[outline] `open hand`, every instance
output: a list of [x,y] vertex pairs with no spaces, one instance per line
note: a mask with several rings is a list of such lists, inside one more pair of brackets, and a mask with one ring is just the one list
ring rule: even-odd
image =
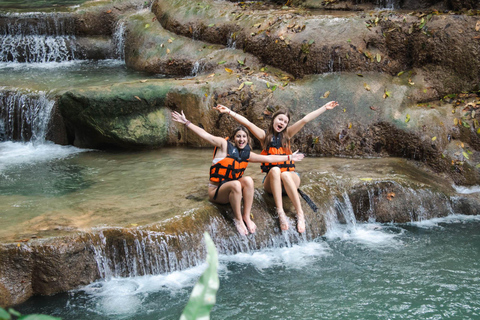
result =
[[172,111],[172,119],[177,122],[184,124],[186,124],[188,120],[186,118],[182,109],[181,114],[176,111]]
[[330,110],[334,108],[339,105],[338,102],[334,101],[332,101],[328,102],[328,103],[324,105],[327,110]]
[[302,153],[299,153],[299,150],[295,151],[292,155],[292,160],[295,161],[300,161],[306,156]]
[[223,105],[219,104],[218,105],[213,107],[213,109],[214,109],[220,112],[221,113],[229,113],[231,110],[227,107]]

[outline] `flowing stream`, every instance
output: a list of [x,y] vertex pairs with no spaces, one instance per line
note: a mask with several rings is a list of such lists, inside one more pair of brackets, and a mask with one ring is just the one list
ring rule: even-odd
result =
[[[478,319],[480,315],[480,237],[477,232],[480,227],[480,217],[455,215],[417,223],[399,224],[337,224],[331,228],[325,237],[287,247],[271,248],[253,252],[220,257],[220,288],[211,319]],[[22,312],[27,313],[39,312],[59,316],[65,319],[178,319],[188,299],[191,289],[205,267],[201,266],[179,272],[141,277],[115,278],[108,281],[100,281],[74,291],[49,297],[35,297],[17,308]]]

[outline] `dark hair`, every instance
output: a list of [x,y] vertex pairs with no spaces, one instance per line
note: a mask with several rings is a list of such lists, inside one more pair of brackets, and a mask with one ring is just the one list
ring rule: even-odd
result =
[[277,136],[279,133],[275,131],[273,125],[275,118],[279,115],[284,114],[288,119],[288,123],[286,127],[280,132],[282,135],[282,146],[287,152],[290,151],[290,147],[291,145],[290,141],[291,137],[287,134],[287,129],[291,118],[290,113],[287,109],[282,108],[278,110],[272,115],[272,119],[270,125],[267,130],[265,138],[262,145],[263,150],[264,150],[268,151],[270,142],[271,142],[273,136]]
[[229,138],[230,141],[235,144],[234,141],[235,136],[239,131],[243,131],[246,133],[247,137],[247,142],[252,148],[252,140],[248,130],[245,126],[239,125],[241,126],[236,127],[233,131],[230,137]]

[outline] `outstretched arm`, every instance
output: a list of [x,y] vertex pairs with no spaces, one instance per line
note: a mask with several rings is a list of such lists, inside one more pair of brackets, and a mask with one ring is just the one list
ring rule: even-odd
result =
[[338,102],[334,101],[330,101],[321,107],[316,110],[311,112],[298,121],[294,124],[288,127],[287,129],[290,136],[291,137],[297,133],[309,122],[317,117],[323,113],[327,110],[330,110],[338,106]]
[[212,144],[212,145],[217,147],[221,147],[224,142],[226,143],[226,140],[219,137],[214,136],[203,129],[199,127],[187,120],[183,112],[179,113],[173,110],[172,115],[172,119],[176,122],[182,123],[183,124],[201,138]]
[[282,162],[291,160],[296,161],[300,161],[304,158],[304,154],[303,153],[299,153],[298,150],[297,151],[290,155],[260,155],[253,152],[250,152],[250,158],[247,160],[250,162],[262,162],[269,163]]
[[221,113],[223,113],[227,114],[231,116],[239,123],[245,126],[262,144],[265,137],[265,131],[261,129],[251,122],[246,118],[231,110],[227,107],[219,104],[215,107],[213,107],[213,108]]

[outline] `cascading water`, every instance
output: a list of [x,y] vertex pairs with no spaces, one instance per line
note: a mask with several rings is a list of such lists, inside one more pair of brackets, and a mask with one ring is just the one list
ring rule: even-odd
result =
[[51,113],[55,102],[47,96],[45,92],[32,93],[10,92],[4,92],[0,91],[0,116],[1,123],[0,132],[3,132],[4,140],[24,141],[30,141],[38,143],[44,143],[46,134]]
[[76,59],[78,55],[76,48],[75,27],[73,19],[66,15],[57,13],[45,14],[29,14],[7,15],[0,17],[3,23],[0,23],[0,62],[23,62],[34,63],[57,62],[72,60]]
[[121,20],[117,22],[112,38],[113,52],[113,58],[121,60],[125,60],[125,33],[126,29],[125,22]]

